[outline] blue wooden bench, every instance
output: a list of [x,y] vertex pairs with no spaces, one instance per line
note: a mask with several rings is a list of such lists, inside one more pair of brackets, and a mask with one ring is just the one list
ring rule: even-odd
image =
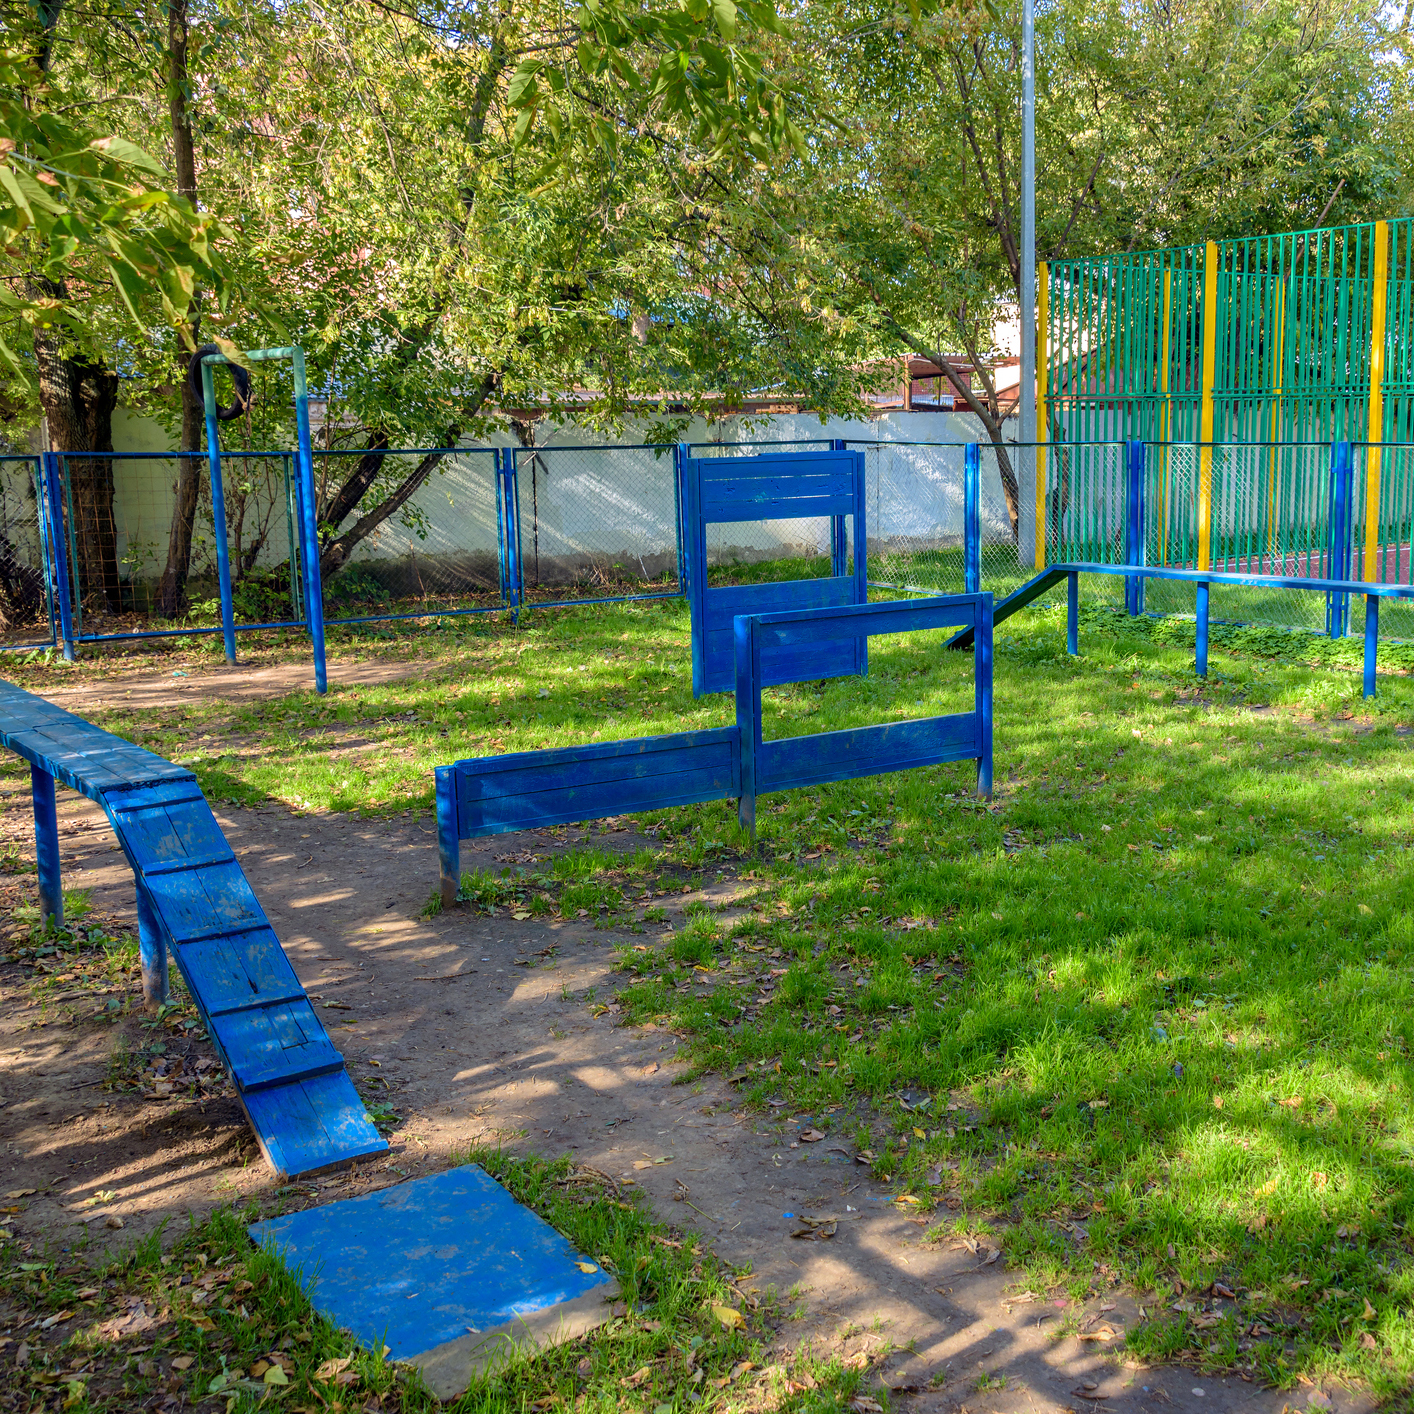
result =
[[[976,759],[978,793],[990,798],[992,787],[992,595],[984,593],[738,616],[733,626],[737,720],[733,726],[668,735],[463,760],[435,769],[441,898],[450,907],[460,887],[460,841],[489,835],[719,799],[738,798],[741,824],[754,832],[758,794],[964,759]],[[975,709],[968,712],[767,741],[762,736],[761,692],[771,682],[765,666],[786,653],[808,657],[820,644],[864,643],[869,636],[964,626],[974,642]]]
[[55,782],[71,787],[103,807],[135,878],[144,996],[155,1005],[168,999],[167,956],[174,957],[268,1161],[280,1175],[294,1176],[386,1150],[349,1077],[191,772],[10,684],[0,682],[0,744],[30,763],[41,913],[62,923],[63,911]]
[[[1137,582],[1155,579],[1196,584],[1195,670],[1200,677],[1208,674],[1210,615],[1210,587],[1214,585],[1273,590],[1298,590],[1325,593],[1340,600],[1352,595],[1366,596],[1364,637],[1363,694],[1366,698],[1376,696],[1376,660],[1379,631],[1379,603],[1381,599],[1414,600],[1414,586],[1336,579],[1259,575],[1225,571],[1075,562],[1052,565],[996,604],[994,620],[998,624],[1036,601],[1061,582],[1067,585],[1067,651],[1074,656],[1079,653],[1078,586],[1081,574],[1105,575]],[[971,644],[971,630],[963,630],[948,643],[951,648],[965,648]]]
[[[733,623],[736,616],[867,603],[864,454],[858,451],[821,451],[740,457],[684,458],[682,487],[687,589],[691,621],[694,696],[733,690],[735,682]],[[823,518],[830,520],[831,576],[715,587],[708,586],[707,525]],[[766,685],[866,673],[868,648],[861,637],[813,643],[808,652],[786,644],[768,650],[761,667]],[[851,537],[854,545],[853,568],[849,566]]]

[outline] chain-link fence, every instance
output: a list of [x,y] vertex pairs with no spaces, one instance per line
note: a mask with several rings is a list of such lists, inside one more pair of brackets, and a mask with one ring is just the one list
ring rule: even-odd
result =
[[0,648],[31,648],[52,646],[55,636],[50,549],[45,531],[44,496],[39,457],[0,454]]
[[517,512],[520,581],[526,605],[547,606],[677,595],[682,592],[680,547],[682,542],[676,456],[673,445],[573,445],[511,450]]
[[497,451],[491,448],[317,450],[313,455],[315,489],[322,525],[321,577],[326,625],[484,612],[505,606],[502,533],[498,499]]
[[[325,620],[332,624],[675,595],[682,593],[681,457],[728,457],[839,446],[825,439],[764,440],[676,447],[629,445],[323,451],[315,454]],[[215,631],[220,610],[208,464],[204,454],[68,454],[0,457],[0,647],[53,642],[59,570],[66,571],[74,638]],[[1110,442],[996,446],[875,440],[842,444],[865,453],[869,580],[876,589],[918,593],[958,592],[965,586],[968,458],[977,464],[976,535],[982,587],[1001,599],[1035,574],[1038,527],[1046,565],[1068,561],[1123,564],[1128,558],[1133,444]],[[1338,524],[1349,539],[1332,554],[1332,446],[1326,442],[1211,446],[1169,442],[1143,446],[1143,556],[1148,564],[1195,568],[1205,536],[1211,568],[1266,575],[1322,576],[1348,563],[1348,577],[1414,583],[1414,451],[1403,445],[1356,446]],[[235,626],[303,625],[298,493],[291,453],[234,451],[221,454]],[[714,583],[828,575],[831,567],[831,522],[823,519],[709,526],[709,572]],[[1213,587],[1212,612],[1216,618],[1322,630],[1328,625],[1326,596],[1317,592]],[[1147,612],[1193,613],[1193,587],[1151,580],[1144,586]],[[1380,620],[1387,637],[1414,633],[1414,609],[1391,602]],[[1124,603],[1123,579],[1094,577],[1082,589],[1091,602]],[[51,466],[59,518],[47,515]],[[56,526],[63,560],[52,554]]]
[[[209,469],[205,455],[60,453],[60,462],[74,632],[80,642],[151,634],[160,630],[209,631],[219,625],[221,607]],[[222,452],[222,466],[234,617],[238,627],[294,625],[301,619],[290,455],[279,453]]]

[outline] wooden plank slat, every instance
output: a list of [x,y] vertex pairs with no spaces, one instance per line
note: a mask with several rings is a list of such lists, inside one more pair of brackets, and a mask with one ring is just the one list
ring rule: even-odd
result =
[[981,748],[976,714],[971,712],[876,725],[766,742],[758,748],[757,793],[825,783],[978,757]]
[[456,823],[462,839],[490,834],[734,796],[739,786],[738,733],[732,727],[669,737],[648,738],[456,763]]

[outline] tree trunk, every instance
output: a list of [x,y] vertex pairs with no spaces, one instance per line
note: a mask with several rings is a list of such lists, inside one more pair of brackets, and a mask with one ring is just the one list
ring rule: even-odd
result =
[[[328,581],[342,568],[357,545],[405,504],[426,481],[443,459],[443,453],[432,453],[422,457],[416,467],[406,476],[393,493],[364,515],[342,534],[328,541],[322,548],[320,554],[321,579]],[[462,430],[455,425],[446,429],[442,438],[442,446],[454,446]],[[384,455],[377,451],[360,459],[360,466],[374,457],[380,466]],[[346,483],[335,500],[335,505],[343,502],[350,483]],[[337,529],[337,523],[331,519],[327,523],[331,529]],[[350,482],[359,475],[356,471]]]
[[[119,380],[103,363],[64,349],[61,337],[54,332],[36,330],[34,341],[40,401],[48,422],[51,449],[64,452],[72,518],[70,524],[77,560],[73,567],[80,602],[96,611],[120,612],[122,605],[116,550],[112,456],[81,456],[83,452],[112,453],[112,415],[117,403]],[[48,297],[65,296],[63,286],[47,280],[35,280]]]
[[[1007,509],[1013,545],[1019,540],[1020,492],[1018,480],[1005,439],[1000,416],[993,416],[983,401],[978,398],[951,361],[940,351],[931,350],[926,342],[906,329],[890,316],[886,315],[887,324],[893,333],[907,344],[912,352],[924,356],[941,368],[956,392],[978,418],[993,445]],[[990,389],[993,406],[997,406],[995,391]],[[978,367],[978,359],[972,357],[974,369]]]
[[[174,166],[178,193],[198,206],[193,137],[187,99],[189,81],[187,0],[168,0],[168,59],[166,83]],[[158,610],[166,619],[183,615],[188,603],[186,590],[203,464],[198,455],[179,457],[167,557],[158,592]],[[181,452],[194,452],[199,450],[205,412],[188,384],[186,355],[179,352],[177,376],[182,402]],[[188,310],[191,341],[195,345],[199,323],[199,294],[196,290]]]

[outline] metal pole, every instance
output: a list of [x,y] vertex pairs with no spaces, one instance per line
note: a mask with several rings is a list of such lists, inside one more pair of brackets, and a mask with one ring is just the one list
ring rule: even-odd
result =
[[1021,193],[1022,217],[1019,299],[1020,319],[1019,421],[1018,442],[1025,448],[1036,443],[1036,318],[1035,141],[1035,107],[1034,0],[1023,0],[1022,45],[1022,156]]
[[68,661],[76,660],[68,571],[70,560],[63,508],[64,504],[59,471],[59,454],[52,452],[42,454],[47,528],[51,543],[53,572],[63,658]]
[[313,651],[316,693],[327,693],[327,677],[322,589],[317,522],[316,492],[314,483],[306,374],[303,350],[296,346],[288,350],[293,370],[297,437],[297,458],[300,489],[301,537],[304,549],[305,615]]
[[203,358],[201,369],[204,408],[213,515],[213,535],[217,557],[219,590],[225,654],[227,664],[234,665],[236,661],[233,608],[218,424],[214,392],[213,370],[209,362]]

